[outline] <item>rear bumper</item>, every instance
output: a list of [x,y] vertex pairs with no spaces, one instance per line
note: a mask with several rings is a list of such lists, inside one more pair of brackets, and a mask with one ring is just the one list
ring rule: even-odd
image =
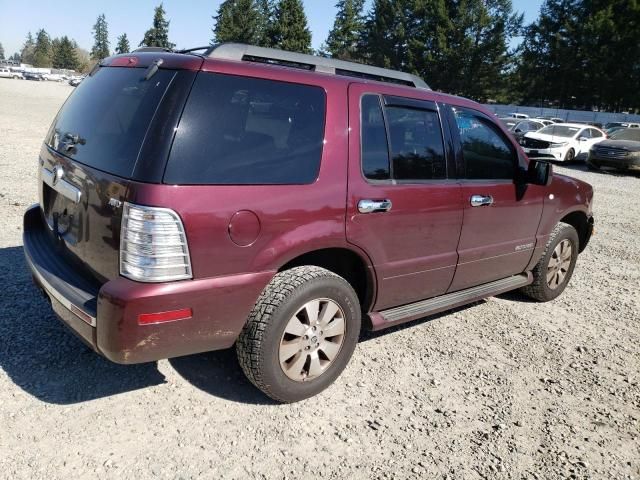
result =
[[[69,265],[59,259],[55,246],[50,241],[40,209],[37,204],[25,212],[23,236],[25,256],[35,282],[51,300],[53,310],[62,321],[96,351],[116,363],[138,363],[231,347],[236,340],[256,300],[275,272],[264,272],[158,284],[138,283],[120,276],[102,285],[96,285],[81,276]],[[138,325],[139,314],[172,311],[191,307],[193,315],[188,319],[156,324]]]

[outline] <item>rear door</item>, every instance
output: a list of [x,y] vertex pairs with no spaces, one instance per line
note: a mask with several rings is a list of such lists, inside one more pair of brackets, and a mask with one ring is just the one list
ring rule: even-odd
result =
[[349,173],[346,232],[348,240],[369,254],[376,271],[378,286],[378,295],[374,308],[379,310],[412,302],[445,293],[453,277],[457,260],[456,246],[459,238],[462,220],[460,188],[456,181],[448,179],[450,170],[447,160],[450,156],[448,137],[444,135],[437,104],[430,101],[421,101],[395,96],[392,88],[376,87],[376,92],[368,85],[352,84],[349,90]]
[[524,272],[531,258],[536,240],[536,234],[542,213],[544,187],[519,184],[516,180],[519,158],[515,146],[489,116],[475,110],[456,107],[448,110],[448,118],[458,151],[458,165],[464,209],[464,219],[458,248],[459,260],[455,275],[449,291],[456,291]]

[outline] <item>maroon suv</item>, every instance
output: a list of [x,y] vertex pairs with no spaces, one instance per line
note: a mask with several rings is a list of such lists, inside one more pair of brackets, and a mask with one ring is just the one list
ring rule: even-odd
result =
[[106,59],[92,71],[62,107],[46,137],[39,159],[40,202],[24,214],[24,250],[36,284],[47,294],[58,317],[97,352],[118,363],[136,363],[236,346],[241,368],[258,388],[278,401],[296,401],[320,392],[338,377],[353,353],[362,326],[378,330],[514,289],[545,302],[562,293],[592,233],[592,188],[587,183],[552,173],[549,163],[529,161],[495,117],[472,101],[431,91],[421,79],[404,73],[333,60],[237,44],[176,53],[147,49]]

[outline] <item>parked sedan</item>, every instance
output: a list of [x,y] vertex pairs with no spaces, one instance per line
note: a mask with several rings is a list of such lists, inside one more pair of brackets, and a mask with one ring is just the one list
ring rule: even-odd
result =
[[43,81],[44,77],[42,73],[32,72],[24,72],[23,74],[24,78],[28,80]]
[[599,143],[590,149],[587,164],[590,169],[599,169],[602,167],[607,167],[614,168],[618,170],[628,170],[633,169],[640,170],[640,128],[626,128],[613,133],[609,139]]
[[586,158],[592,146],[606,139],[605,133],[600,129],[579,124],[569,123],[560,123],[545,127],[537,132],[527,133],[520,142],[524,150],[530,158],[538,158],[569,162],[580,157]]

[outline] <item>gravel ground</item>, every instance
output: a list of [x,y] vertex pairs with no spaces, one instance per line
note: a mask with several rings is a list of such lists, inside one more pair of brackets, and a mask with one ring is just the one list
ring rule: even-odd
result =
[[639,177],[586,172],[582,165],[556,169],[594,184],[597,234],[579,261],[571,284],[562,297],[548,304],[534,304],[518,294],[505,295],[381,334],[364,335],[349,366],[333,387],[314,399],[283,407],[269,402],[244,379],[231,350],[135,366],[118,366],[96,356],[60,325],[32,285],[23,260],[21,236],[22,212],[37,199],[36,164],[41,142],[54,115],[72,88],[66,85],[0,79],[0,266],[0,402],[0,478],[39,478],[118,477],[131,478],[428,478],[469,479],[640,478],[640,238]]

